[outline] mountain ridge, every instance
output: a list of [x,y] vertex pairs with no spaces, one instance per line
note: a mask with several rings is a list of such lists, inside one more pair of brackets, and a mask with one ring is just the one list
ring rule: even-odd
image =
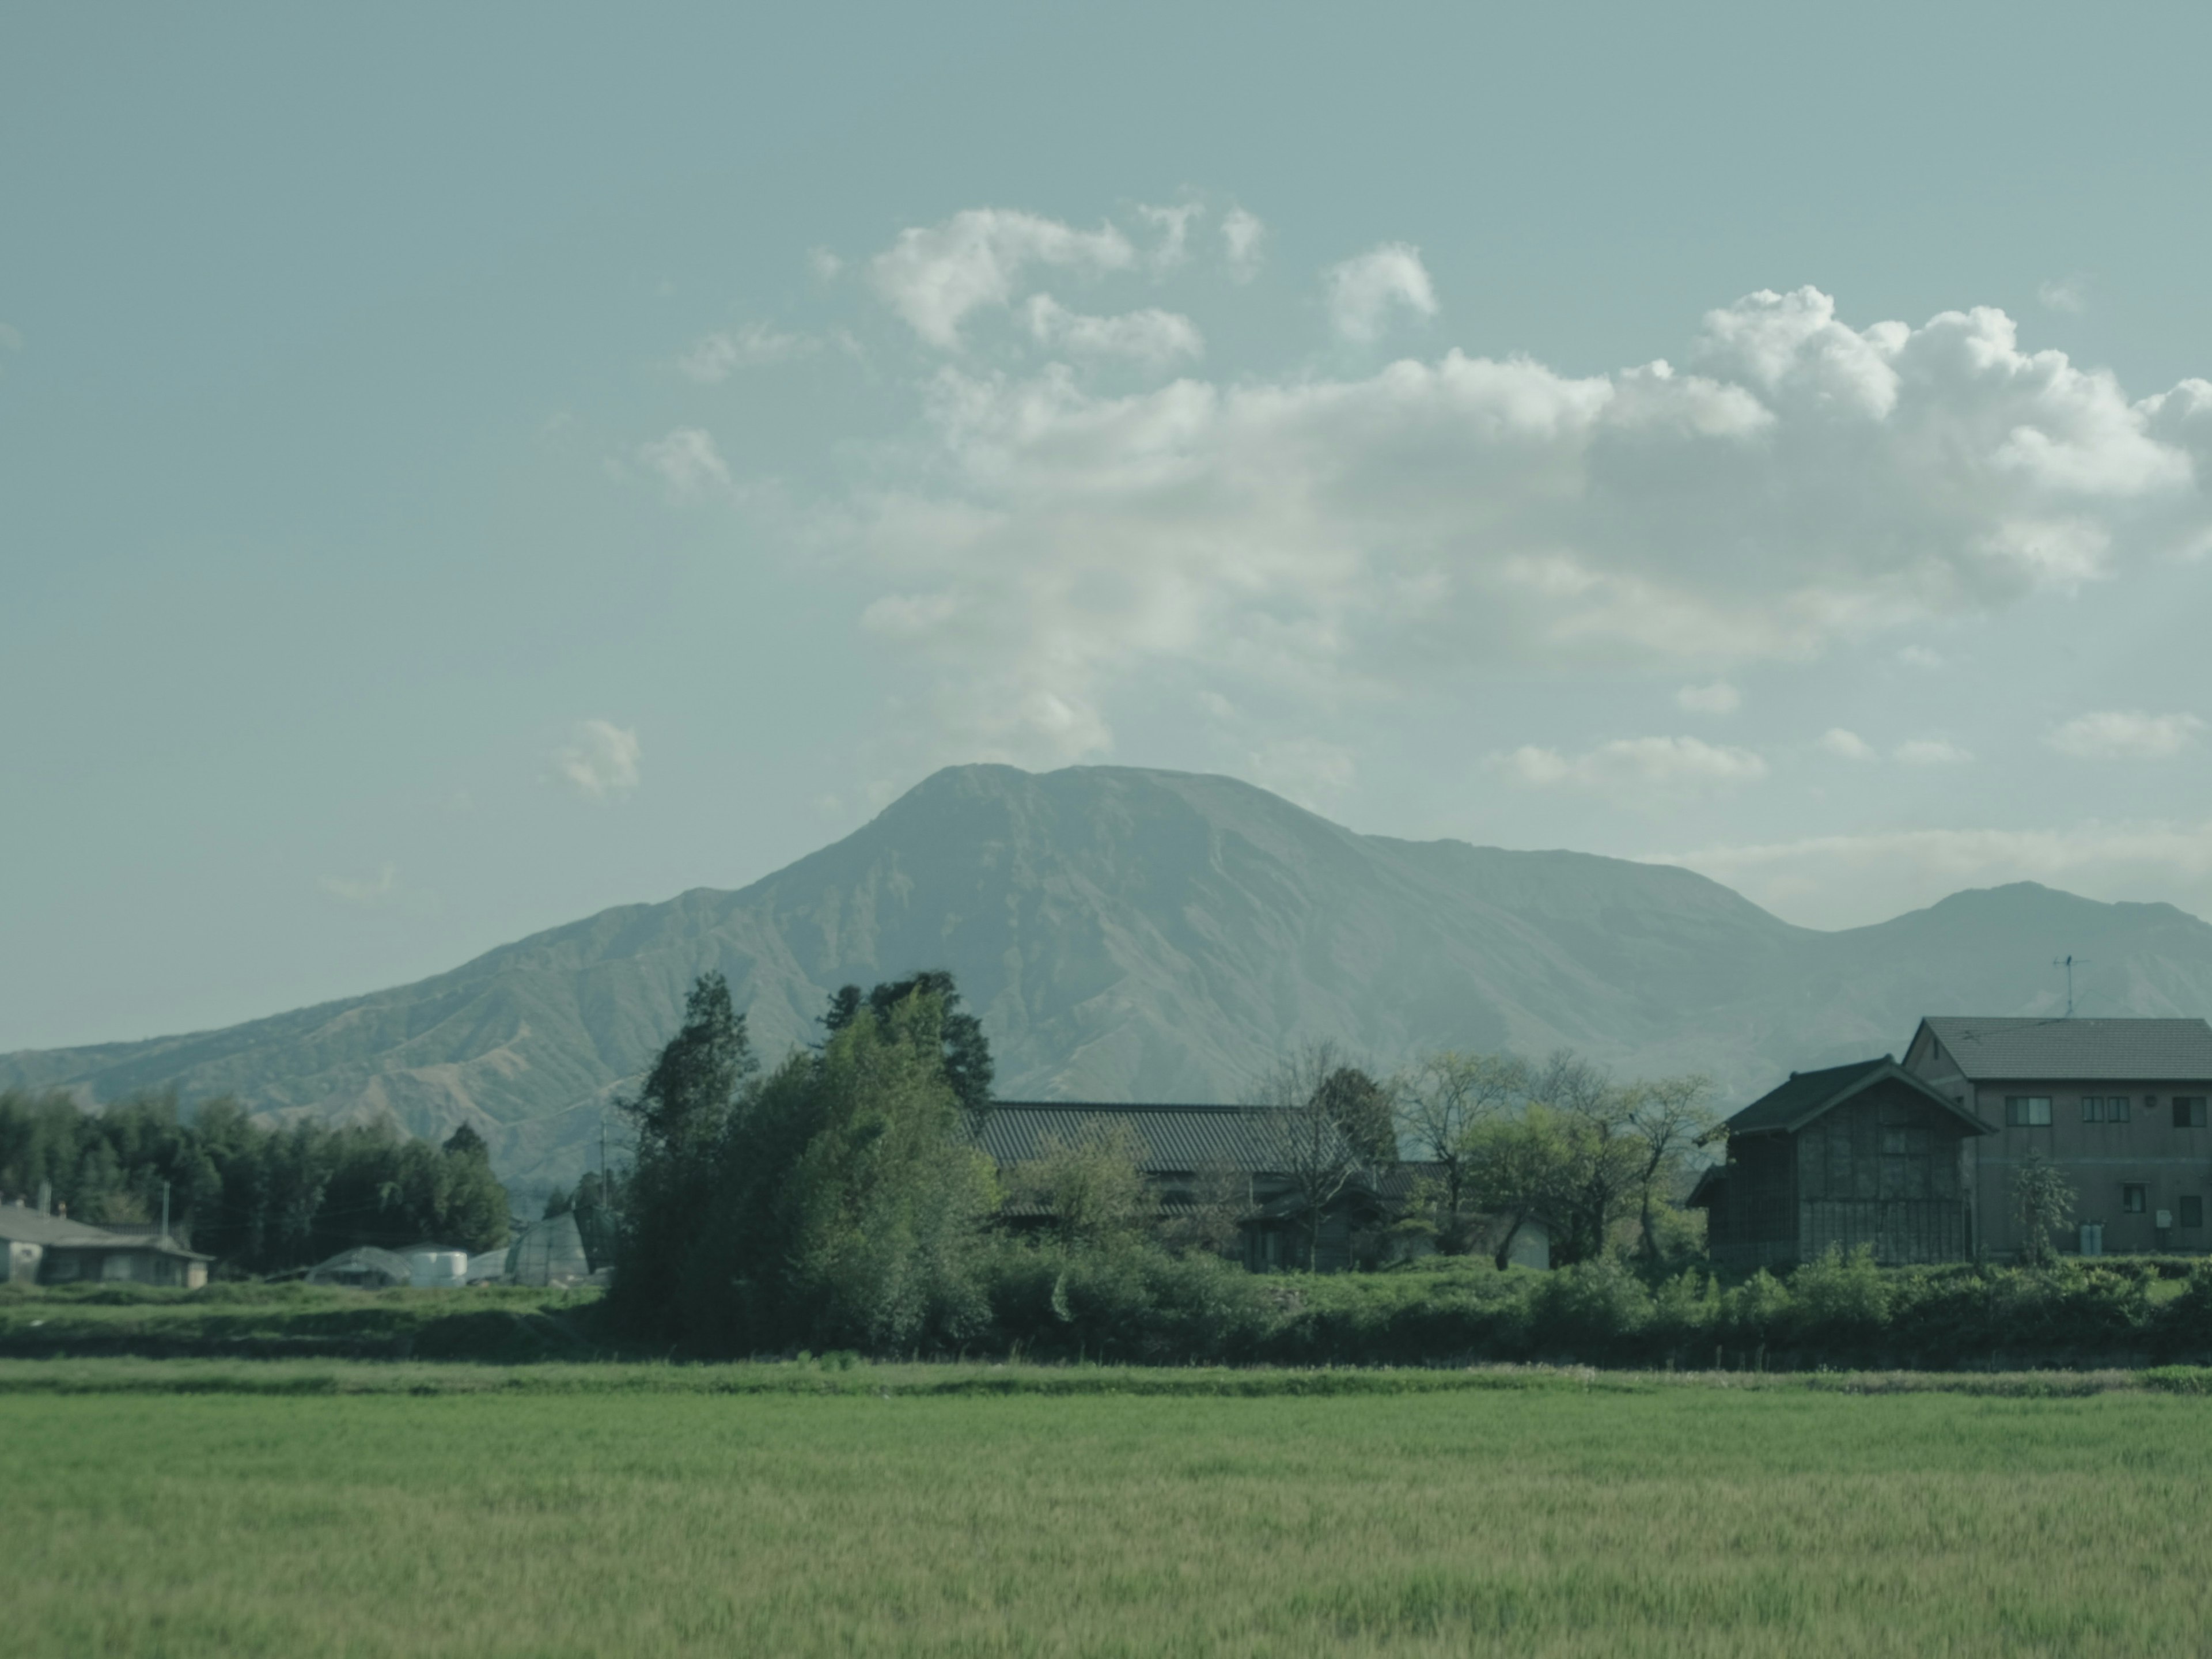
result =
[[650,1061],[699,971],[723,970],[769,1057],[806,1040],[831,989],[948,966],[990,1034],[1006,1097],[1229,1100],[1285,1042],[1326,1035],[1385,1066],[1425,1048],[1577,1048],[1625,1071],[1711,1073],[1732,1100],[1791,1070],[1896,1049],[1922,1012],[2057,1012],[2053,954],[2095,955],[2104,1012],[2201,1013],[2212,1006],[2212,927],[2168,904],[2109,905],[2029,884],[1965,891],[1891,921],[1832,933],[1795,927],[1695,872],[1563,850],[1525,851],[1361,835],[1233,778],[1124,768],[1073,768],[1044,775],[977,765],[935,773],[853,833],[736,890],[696,887],[660,902],[617,906],[489,950],[441,975],[213,1031],[0,1056],[0,1085],[69,1088],[91,1106],[139,1088],[174,1085],[191,1100],[231,1092],[269,1120],[394,1118],[418,1134],[477,1126],[510,1176],[569,1179],[597,1144],[601,1112]]

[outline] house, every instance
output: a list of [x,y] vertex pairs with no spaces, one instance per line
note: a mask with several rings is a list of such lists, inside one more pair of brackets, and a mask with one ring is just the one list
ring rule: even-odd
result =
[[[1156,1197],[1155,1219],[1168,1225],[1211,1226],[1234,1239],[1230,1252],[1255,1273],[1305,1267],[1307,1192],[1328,1186],[1314,1265],[1322,1272],[1373,1263],[1393,1252],[1382,1224],[1402,1210],[1423,1176],[1438,1173],[1432,1165],[1401,1162],[1374,1169],[1360,1167],[1332,1127],[1316,1141],[1310,1121],[1274,1108],[1208,1104],[994,1101],[978,1133],[978,1143],[1003,1172],[1037,1158],[1052,1148],[1126,1139]],[[1509,1258],[1513,1264],[1542,1268],[1549,1266],[1549,1235],[1541,1223],[1531,1219],[1514,1234]],[[1002,1212],[1013,1226],[1042,1228],[1052,1219],[1048,1206],[1016,1199]],[[1299,1167],[1332,1167],[1345,1172],[1340,1187],[1331,1179],[1300,1181]],[[1489,1230],[1486,1250],[1503,1240],[1503,1225]]]
[[90,1282],[117,1282],[197,1288],[206,1284],[211,1257],[193,1251],[169,1234],[142,1231],[124,1233],[49,1213],[19,1200],[0,1205],[0,1282],[51,1285]]
[[1688,1202],[1708,1212],[1708,1248],[1717,1262],[1739,1267],[1786,1265],[1818,1258],[1832,1244],[1847,1250],[1869,1244],[1879,1261],[1895,1264],[1962,1260],[1974,1249],[1970,1147],[1991,1130],[1966,1107],[1887,1056],[1844,1066],[1797,1073],[1726,1121],[1727,1158],[1703,1174]]
[[2212,1129],[2206,1106],[2212,1095],[2212,1028],[2202,1018],[2052,1018],[1929,1017],[1922,1019],[1905,1054],[1905,1069],[1985,1126],[1970,1173],[1979,1252],[2000,1257],[2017,1253],[2021,1243],[2012,1195],[2012,1176],[2027,1158],[2039,1152],[2069,1176],[2075,1194],[2075,1230],[2063,1243],[2088,1255],[2112,1252],[2203,1252],[2212,1247],[2204,1210],[2212,1189]]
[[[1237,1255],[1255,1272],[1306,1266],[1305,1190],[1334,1182],[1299,1182],[1298,1166],[1346,1168],[1356,1162],[1331,1127],[1325,1143],[1303,1149],[1291,1115],[1275,1108],[1206,1104],[1127,1104],[994,1101],[976,1139],[1002,1171],[1040,1158],[1051,1149],[1126,1137],[1157,1200],[1158,1218],[1164,1222],[1200,1223],[1211,1212],[1235,1231]],[[1379,1218],[1381,1207],[1372,1179],[1356,1173],[1327,1195],[1315,1265],[1322,1271],[1343,1271],[1354,1264],[1358,1237]],[[1048,1208],[1016,1203],[1005,1212],[1012,1224],[1041,1226],[1050,1218]]]

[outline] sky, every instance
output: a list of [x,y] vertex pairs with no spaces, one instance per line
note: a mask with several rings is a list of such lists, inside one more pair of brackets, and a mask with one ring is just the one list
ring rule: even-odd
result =
[[747,883],[848,832],[942,764],[1128,764],[1231,773],[1366,832],[1680,861],[1808,927],[1865,926],[1964,888],[2021,879],[2212,915],[2212,147],[2201,113],[2212,12],[2200,6],[895,6],[45,7],[0,5],[0,1051],[206,1028],[416,978],[606,906]]

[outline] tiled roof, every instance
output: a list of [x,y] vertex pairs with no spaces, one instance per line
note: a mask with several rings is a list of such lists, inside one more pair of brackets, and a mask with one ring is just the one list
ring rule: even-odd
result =
[[1817,1071],[1794,1073],[1790,1079],[1731,1116],[1725,1126],[1732,1135],[1772,1130],[1796,1130],[1872,1085],[1887,1079],[1899,1082],[1977,1133],[1990,1132],[1978,1119],[1886,1056]]
[[1281,1109],[1195,1104],[1136,1104],[994,1101],[977,1137],[981,1148],[1002,1167],[1036,1158],[1051,1141],[1071,1146],[1098,1135],[1113,1135],[1125,1125],[1137,1144],[1139,1168],[1151,1174],[1188,1172],[1218,1167],[1256,1173],[1280,1170],[1284,1166],[1283,1137],[1291,1127]]
[[91,1224],[45,1213],[27,1205],[12,1203],[0,1206],[0,1239],[58,1248],[136,1249],[191,1259],[213,1260],[185,1249],[172,1239],[142,1233],[119,1234]]
[[1922,1024],[1937,1038],[1966,1077],[1973,1080],[2212,1081],[2212,1028],[2202,1018],[2055,1018],[1928,1017]]

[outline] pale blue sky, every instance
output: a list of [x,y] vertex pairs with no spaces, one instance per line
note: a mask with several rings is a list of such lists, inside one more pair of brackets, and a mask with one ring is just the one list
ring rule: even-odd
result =
[[947,761],[1109,762],[1233,771],[1369,831],[1684,858],[1797,921],[1849,926],[1975,883],[2021,878],[2212,913],[2205,649],[2212,412],[2185,383],[2212,374],[2206,8],[1784,7],[841,9],[757,21],[730,8],[0,8],[0,1049],[209,1026],[416,976],[605,905],[749,881],[859,823],[887,797]]

